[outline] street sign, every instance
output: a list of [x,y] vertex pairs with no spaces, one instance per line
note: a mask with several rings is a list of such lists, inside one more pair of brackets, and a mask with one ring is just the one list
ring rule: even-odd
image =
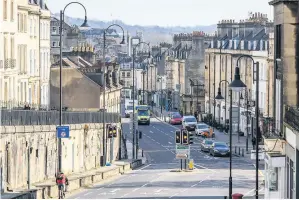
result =
[[70,133],[69,126],[58,126],[56,127],[57,133],[57,138],[68,138],[70,137]]
[[190,157],[190,145],[186,145],[178,144],[176,146],[176,159],[186,159]]

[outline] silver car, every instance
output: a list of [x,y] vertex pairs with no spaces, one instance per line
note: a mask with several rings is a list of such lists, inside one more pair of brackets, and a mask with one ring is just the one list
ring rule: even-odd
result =
[[215,142],[212,140],[203,140],[201,144],[201,151],[208,152],[210,152],[210,148],[213,146],[211,145]]
[[210,127],[206,124],[205,123],[201,123],[196,125],[195,134],[199,136],[202,136],[204,132],[209,132],[210,131]]

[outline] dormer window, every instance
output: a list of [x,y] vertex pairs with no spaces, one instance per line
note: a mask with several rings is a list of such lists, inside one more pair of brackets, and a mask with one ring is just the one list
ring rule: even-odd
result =
[[229,47],[231,50],[233,43],[233,41],[231,40],[229,40]]
[[214,41],[211,41],[211,48],[214,48]]
[[257,41],[254,41],[253,51],[254,50],[256,50],[257,46]]
[[221,48],[223,48],[225,44],[225,41],[222,41],[222,45]]
[[217,48],[220,48],[221,44],[221,42],[219,41],[217,41]]
[[265,51],[266,50],[268,50],[268,47],[269,41],[268,41],[264,42]]
[[238,41],[234,40],[234,49],[237,49],[237,42]]
[[248,50],[251,50],[251,41],[248,41]]
[[244,50],[244,40],[242,40],[241,43],[241,50]]

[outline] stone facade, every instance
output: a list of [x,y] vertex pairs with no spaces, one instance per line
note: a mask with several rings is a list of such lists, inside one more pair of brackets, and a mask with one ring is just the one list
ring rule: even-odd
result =
[[[55,178],[55,173],[58,167],[57,162],[58,158],[57,149],[56,126],[45,125],[43,126],[1,126],[1,133],[0,158],[2,165],[2,178],[4,190],[13,190],[19,188],[23,188],[27,186],[28,174],[30,175],[30,183],[32,184]],[[70,139],[62,139],[62,171],[66,174],[77,173],[86,171],[100,167],[100,158],[103,154],[102,149],[102,139],[103,135],[102,130],[102,124],[78,124],[74,125],[70,125]],[[119,141],[118,137],[114,139],[114,161],[117,156]],[[107,148],[108,160],[109,160],[110,145]]]

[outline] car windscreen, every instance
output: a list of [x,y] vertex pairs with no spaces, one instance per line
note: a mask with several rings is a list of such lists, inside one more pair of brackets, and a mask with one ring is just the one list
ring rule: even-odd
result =
[[210,145],[214,144],[213,143],[213,141],[206,140],[205,143],[205,144]]
[[127,106],[127,110],[133,110],[133,106]]
[[226,148],[229,147],[225,144],[215,144],[215,147],[218,148]]
[[191,118],[185,118],[185,122],[196,122],[196,119],[194,118],[189,117]]
[[208,129],[209,127],[209,126],[202,124],[201,125],[197,125],[197,128],[200,129]]
[[147,110],[138,110],[138,116],[149,116],[149,111]]
[[176,118],[181,118],[181,116],[179,115],[174,115],[171,117],[175,119]]

